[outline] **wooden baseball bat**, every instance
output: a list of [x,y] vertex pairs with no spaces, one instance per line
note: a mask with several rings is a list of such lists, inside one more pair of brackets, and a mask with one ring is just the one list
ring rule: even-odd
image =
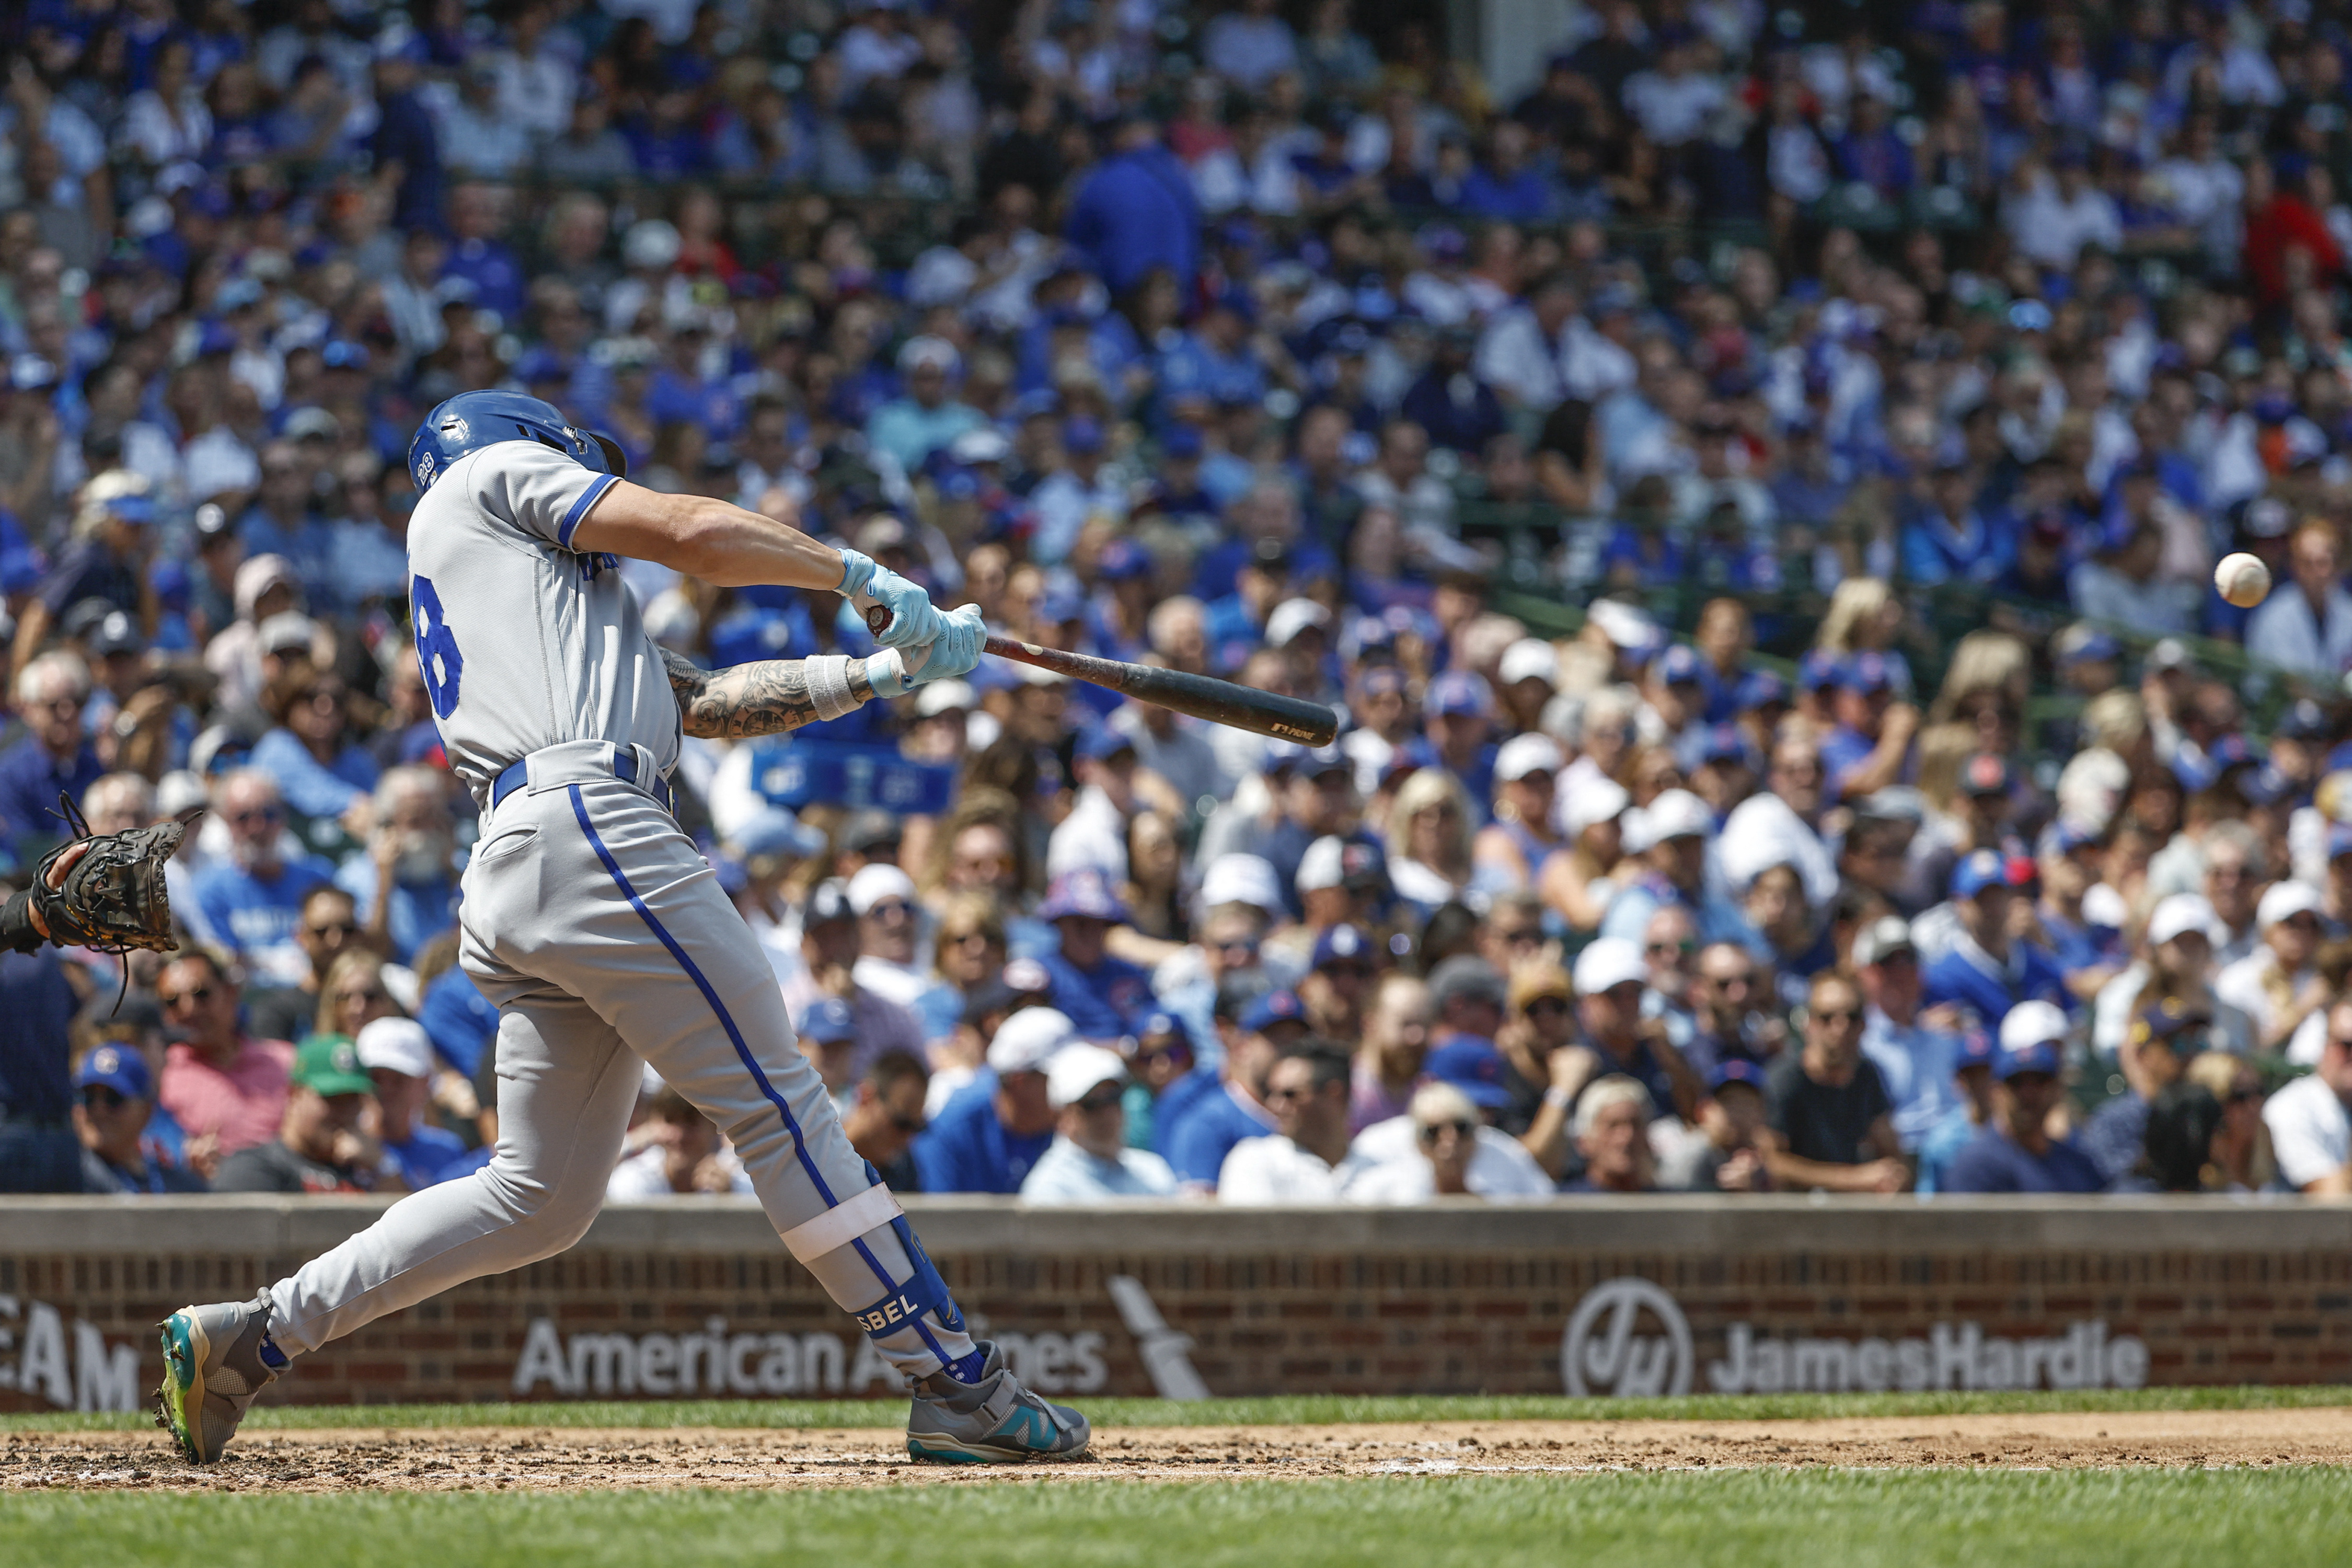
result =
[[991,634],[983,646],[987,653],[1041,668],[1181,713],[1277,739],[1316,747],[1330,744],[1338,734],[1337,716],[1329,706],[1206,677],[1041,647]]
[[[1338,733],[1337,715],[1328,706],[1205,677],[1041,647],[992,633],[985,640],[983,651],[1111,689],[1140,700],[1217,723],[1315,748],[1332,743]],[[878,637],[890,623],[890,611],[868,600],[857,605],[870,632]]]

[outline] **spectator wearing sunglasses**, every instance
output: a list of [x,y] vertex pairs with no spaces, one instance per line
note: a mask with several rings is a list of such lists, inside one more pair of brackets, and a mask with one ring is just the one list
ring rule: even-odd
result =
[[2065,1017],[2053,1005],[2027,1003],[2013,1008],[2000,1028],[2000,1050],[1993,1066],[1992,1112],[1983,1129],[1953,1159],[1938,1190],[1958,1193],[2095,1193],[2105,1184],[2092,1159],[2071,1142],[2050,1138],[2046,1119],[2064,1094],[2060,1050],[2069,1030]]
[[197,873],[194,890],[203,916],[218,939],[252,974],[279,984],[299,985],[312,971],[312,958],[295,937],[304,900],[314,888],[331,880],[333,867],[300,851],[298,842],[286,834],[286,815],[277,784],[266,772],[247,767],[227,773],[216,791],[216,807],[229,832],[229,855]]
[[1167,1012],[1150,1014],[1139,1029],[1129,1058],[1129,1081],[1124,1094],[1128,1142],[1130,1148],[1157,1149],[1157,1130],[1162,1116],[1181,1110],[1182,1102],[1174,1093],[1180,1086],[1192,1085],[1189,1092],[1197,1093],[1202,1087],[1194,1079],[1195,1056],[1190,1038],[1180,1021]]
[[1515,1137],[1554,1179],[1568,1166],[1570,1095],[1590,1069],[1578,1060],[1572,987],[1570,974],[1557,964],[1541,961],[1521,964],[1509,975],[1507,1017],[1495,1040],[1507,1064],[1502,1081],[1510,1100],[1496,1115],[1496,1123]]
[[894,1050],[880,1055],[861,1080],[843,1119],[845,1131],[858,1154],[875,1166],[885,1184],[899,1194],[922,1191],[920,1177],[911,1152],[912,1142],[929,1126],[925,1107],[931,1074],[919,1058],[908,1052]]
[[1780,1056],[1769,1073],[1773,1102],[1771,1123],[1776,1141],[1769,1161],[1775,1185],[1790,1190],[1891,1194],[1905,1190],[1912,1178],[1892,1121],[1892,1107],[1879,1072],[1860,1047],[1865,1012],[1859,984],[1841,971],[1817,977],[1809,993],[1802,1049]]
[[1747,947],[1739,942],[1716,942],[1700,949],[1691,986],[1693,1028],[1684,1052],[1694,1072],[1705,1077],[1726,1060],[1745,1060],[1760,1066],[1773,1059],[1786,1044],[1787,1026],[1770,1011],[1772,999],[1759,985],[1758,962]]
[[219,1158],[276,1137],[284,1113],[295,1047],[284,1040],[254,1038],[239,1026],[241,994],[226,962],[209,950],[184,949],[161,970],[155,992],[171,1037],[160,1084],[160,1103],[179,1123],[187,1140],[189,1163],[205,1175]]
[[1178,1186],[1173,1169],[1157,1154],[1128,1145],[1124,1102],[1129,1076],[1127,1066],[1114,1051],[1082,1044],[1070,1047],[1055,1058],[1047,1075],[1047,1100],[1055,1116],[1055,1138],[1022,1184],[1021,1196],[1027,1202],[1044,1205],[1079,1205],[1122,1199],[1174,1196]]
[[162,1144],[146,1134],[156,1104],[147,1064],[134,1047],[108,1040],[91,1048],[84,1057],[73,1080],[77,1098],[72,1113],[74,1131],[81,1144],[81,1191],[91,1194],[152,1194],[199,1193],[210,1190],[205,1179],[172,1159]]
[[362,928],[353,894],[330,883],[313,889],[302,900],[294,938],[310,964],[298,984],[248,987],[245,999],[247,1025],[258,1038],[297,1039],[310,1032],[328,972],[338,958],[362,939]]
[[1217,1177],[1217,1196],[1221,1204],[1252,1205],[1339,1202],[1365,1164],[1351,1157],[1348,1121],[1349,1061],[1345,1053],[1329,1044],[1308,1037],[1284,1047],[1266,1074],[1263,1100],[1276,1125],[1271,1134],[1243,1139],[1226,1154]]

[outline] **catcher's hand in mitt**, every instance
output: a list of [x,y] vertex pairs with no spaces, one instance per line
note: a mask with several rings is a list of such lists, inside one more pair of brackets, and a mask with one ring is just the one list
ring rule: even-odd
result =
[[35,920],[54,942],[119,953],[136,948],[167,952],[176,949],[163,870],[196,814],[117,834],[95,836],[68,797],[60,796],[65,816],[77,837],[43,858],[30,889]]

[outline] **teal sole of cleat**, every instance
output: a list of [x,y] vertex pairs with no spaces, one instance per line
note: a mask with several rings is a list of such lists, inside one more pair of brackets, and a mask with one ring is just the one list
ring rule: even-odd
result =
[[196,1416],[192,1413],[200,1412],[203,1394],[201,1371],[205,1348],[194,1342],[191,1336],[202,1334],[191,1317],[176,1313],[159,1326],[164,1377],[157,1391],[159,1419],[190,1463],[205,1462],[195,1449]]

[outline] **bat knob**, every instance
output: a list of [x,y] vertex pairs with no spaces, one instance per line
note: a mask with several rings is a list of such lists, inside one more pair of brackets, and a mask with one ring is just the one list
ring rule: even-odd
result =
[[877,603],[865,609],[862,615],[868,632],[878,638],[889,626],[893,619],[892,612],[886,606]]

